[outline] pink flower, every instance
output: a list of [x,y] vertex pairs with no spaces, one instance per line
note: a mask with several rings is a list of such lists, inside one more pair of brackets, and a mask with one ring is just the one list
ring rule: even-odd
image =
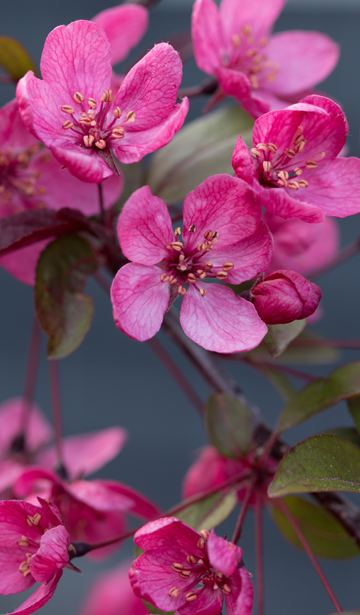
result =
[[326,217],[324,221],[318,224],[311,224],[304,222],[298,218],[294,218],[286,220],[265,211],[264,220],[271,230],[274,241],[274,255],[267,273],[270,273],[279,269],[289,269],[304,275],[308,274],[327,265],[334,259],[338,252],[340,243],[338,223],[332,218]]
[[299,103],[286,109],[269,113],[256,120],[253,132],[254,147],[250,153],[240,136],[235,147],[232,162],[236,175],[250,184],[259,195],[263,206],[270,212],[284,218],[297,217],[306,222],[321,222],[325,216],[345,217],[360,212],[360,160],[356,158],[342,158],[338,155],[344,145],[348,131],[348,125],[344,114],[339,106],[329,99],[318,96],[308,96]]
[[237,546],[216,535],[212,529],[210,533],[203,529],[201,535],[176,518],[164,518],[147,524],[135,534],[134,541],[140,548],[146,550],[134,562],[129,572],[130,580],[135,594],[165,611],[176,611],[181,615],[199,614],[208,615],[220,615],[224,597],[228,615],[251,615],[253,600],[253,587],[247,570],[241,566],[242,550]]
[[180,322],[186,334],[194,341],[208,350],[231,353],[251,349],[258,345],[267,331],[251,303],[235,295],[230,288],[217,284],[206,284],[206,279],[223,280],[235,285],[251,278],[268,267],[272,254],[272,238],[266,226],[260,220],[260,212],[254,192],[243,182],[226,175],[218,175],[209,178],[185,198],[183,209],[183,238],[180,242],[180,228],[174,232],[168,210],[163,201],[152,195],[148,186],[136,190],[125,205],[118,219],[118,234],[123,254],[133,262],[122,267],[114,278],[111,290],[114,318],[118,328],[132,338],[143,341],[152,337],[159,331],[165,313],[177,296],[184,296],[181,307]]
[[148,612],[142,600],[135,595],[130,584],[128,572],[129,566],[123,563],[115,569],[106,572],[95,579],[95,581],[89,591],[87,592],[86,597],[80,609],[80,615],[103,615],[104,611],[108,615],[147,615]]
[[[64,524],[70,535],[72,540],[93,543],[109,540],[124,533],[126,529],[126,513],[147,520],[161,515],[161,510],[143,495],[130,487],[116,481],[102,480],[84,481],[70,476],[70,483],[60,479],[58,475],[47,469],[34,466],[24,470],[14,485],[14,493],[19,497],[25,497],[35,504],[37,496],[48,499],[57,505],[64,519]],[[101,558],[117,549],[119,545],[115,544],[108,547],[96,550],[89,556],[93,558]]]
[[64,527],[59,511],[56,506],[39,499],[40,508],[29,503],[17,501],[0,501],[0,594],[7,595],[21,592],[28,589],[36,582],[40,582],[41,586],[20,606],[14,612],[26,615],[37,610],[50,600],[62,575],[62,569],[66,567],[72,567],[70,563],[69,548],[71,543],[69,534]]
[[242,0],[240,7],[239,0],[222,0],[219,9],[213,0],[196,0],[193,10],[192,21],[192,33],[195,58],[198,65],[204,72],[214,75],[218,80],[222,92],[237,99],[246,111],[254,117],[258,117],[269,111],[286,107],[292,99],[299,100],[305,92],[326,78],[336,65],[339,57],[339,48],[333,40],[326,36],[317,32],[293,31],[279,33],[271,36],[272,27],[286,0]]
[[284,324],[289,323],[295,320],[300,320],[306,318],[315,312],[321,299],[321,292],[318,286],[310,282],[294,271],[280,270],[272,273],[252,288],[251,293],[255,306],[261,319],[268,324]]
[[163,43],[155,46],[126,76],[119,91],[114,98],[111,91],[111,46],[103,29],[94,23],[83,20],[55,28],[46,39],[41,60],[41,69],[43,80],[37,79],[30,70],[18,83],[17,94],[21,116],[28,129],[50,149],[58,160],[74,175],[86,182],[100,182],[117,170],[111,152],[123,163],[137,162],[146,155],[167,144],[182,125],[188,110],[188,100],[184,99],[180,105],[175,105],[182,74],[182,65],[179,55],[170,45]]
[[[206,446],[201,451],[198,457],[189,469],[184,478],[182,489],[182,494],[184,498],[189,498],[208,489],[222,485],[227,480],[240,474],[248,469],[251,470],[255,465],[255,460],[253,454],[249,453],[246,457],[236,459],[232,459],[224,457],[212,446]],[[267,473],[263,473],[262,495],[265,499],[267,495],[267,487],[270,482],[278,463],[274,459],[269,457],[265,468]],[[246,488],[242,487],[237,493],[239,501],[243,501],[246,493]],[[250,499],[250,505],[255,505],[255,500],[256,494],[254,493]]]
[[[53,156],[50,151],[42,147],[40,142],[30,134],[20,117],[17,101],[13,100],[0,110],[0,140],[1,144],[0,157],[1,172],[0,185],[0,218],[31,209],[47,209],[58,210],[63,207],[78,209],[87,217],[99,213],[99,199],[97,186],[82,182],[69,173]],[[1,266],[23,283],[34,285],[37,260],[49,240],[44,240],[0,258]],[[113,175],[106,180],[103,187],[105,208],[111,206],[120,196],[123,183],[122,177]]]

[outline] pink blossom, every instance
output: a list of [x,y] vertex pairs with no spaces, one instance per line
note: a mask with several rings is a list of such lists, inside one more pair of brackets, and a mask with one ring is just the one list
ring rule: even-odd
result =
[[128,572],[129,566],[123,563],[116,568],[106,572],[97,577],[87,593],[84,601],[80,609],[80,615],[103,615],[104,611],[108,615],[147,615],[148,612],[142,600],[135,595],[130,584]]
[[340,234],[338,224],[334,219],[327,217],[323,222],[316,224],[311,224],[304,222],[298,218],[284,219],[265,211],[264,220],[271,230],[274,241],[274,256],[266,273],[270,273],[279,269],[289,269],[304,275],[309,274],[318,269],[327,266],[334,259],[338,252],[340,244]]
[[135,594],[161,609],[167,611],[176,611],[181,615],[199,614],[208,615],[220,615],[224,598],[228,615],[251,615],[253,600],[253,587],[247,570],[242,567],[242,550],[237,546],[216,535],[213,530],[209,532],[202,530],[201,535],[177,519],[171,517],[148,523],[134,535],[134,541],[140,548],[146,550],[134,562],[129,572],[130,580]]
[[252,288],[251,293],[254,303],[259,315],[264,322],[268,324],[284,324],[289,323],[295,320],[300,320],[306,318],[315,312],[321,299],[321,292],[318,286],[307,280],[302,276],[296,272],[284,270],[280,270],[272,273]]
[[258,345],[267,331],[251,303],[235,295],[231,289],[219,284],[207,284],[206,279],[223,280],[235,285],[249,279],[268,267],[272,254],[272,238],[266,226],[260,219],[260,211],[255,194],[245,183],[226,175],[218,175],[209,178],[185,198],[183,209],[183,239],[180,240],[180,227],[174,233],[168,210],[163,201],[152,195],[148,186],[136,190],[125,205],[118,219],[118,235],[123,253],[131,262],[120,269],[114,279],[111,290],[114,318],[118,328],[132,338],[143,341],[152,337],[159,331],[165,313],[177,296],[184,296],[181,307],[180,322],[186,334],[194,341],[208,350],[220,352],[236,352],[251,349]]
[[40,508],[29,503],[17,501],[0,501],[0,594],[7,595],[21,592],[28,589],[36,582],[40,582],[41,586],[20,606],[14,612],[26,615],[37,610],[50,600],[62,575],[62,569],[66,567],[71,568],[69,550],[71,544],[70,537],[64,526],[58,509],[54,505],[39,499]]
[[[97,186],[82,182],[69,173],[54,157],[50,151],[42,147],[40,142],[30,134],[20,117],[17,101],[13,100],[0,110],[0,139],[1,143],[0,158],[1,171],[0,186],[0,218],[31,209],[47,209],[58,210],[63,207],[78,209],[87,217],[99,213],[99,199]],[[44,240],[0,258],[1,266],[23,283],[34,285],[37,260],[49,240]],[[103,186],[104,202],[105,208],[110,207],[120,196],[123,183],[122,177],[114,176],[108,177]]]
[[[191,466],[185,476],[182,487],[182,494],[184,498],[189,498],[202,492],[221,485],[227,480],[240,474],[246,470],[251,470],[256,464],[253,453],[250,453],[246,456],[236,459],[232,459],[224,457],[212,446],[206,446],[201,451],[197,459]],[[263,497],[266,498],[267,490],[267,486],[270,482],[276,468],[278,464],[273,458],[269,457],[266,466],[266,473],[263,474],[263,482],[262,489]],[[246,492],[246,487],[243,487],[237,491],[238,500],[243,502]],[[251,497],[249,502],[251,506],[255,505],[256,494],[254,493]]]
[[236,176],[248,182],[258,194],[264,207],[271,213],[286,218],[296,217],[306,222],[321,222],[325,215],[342,218],[360,212],[360,160],[356,158],[342,158],[338,156],[345,143],[348,132],[348,125],[344,114],[337,104],[326,98],[313,95],[305,98],[301,102],[286,109],[269,113],[256,120],[253,132],[253,147],[250,153],[240,136],[235,147],[232,162]]
[[[94,543],[112,539],[124,533],[127,526],[126,513],[148,520],[161,514],[161,510],[147,498],[132,488],[116,481],[102,480],[96,480],[88,481],[76,479],[69,482],[62,480],[56,473],[41,467],[34,466],[24,470],[14,485],[14,493],[19,497],[25,497],[35,504],[37,496],[48,499],[58,506],[63,517],[65,526],[73,540]],[[101,558],[119,548],[117,544],[105,548],[96,550],[91,554],[91,558]]]
[[192,17],[192,33],[195,58],[198,65],[203,71],[216,77],[219,81],[220,91],[216,96],[229,95],[237,99],[246,111],[254,117],[258,117],[269,111],[286,107],[292,100],[297,101],[312,87],[326,78],[336,65],[339,57],[339,49],[336,43],[327,36],[317,32],[291,31],[271,35],[272,28],[286,0],[243,0],[239,7],[239,0],[222,0],[219,9],[213,0],[195,0]]
[[43,80],[37,79],[30,70],[18,83],[17,94],[21,116],[28,129],[52,151],[54,155],[73,175],[86,182],[100,182],[117,170],[111,152],[123,163],[137,162],[147,154],[167,144],[182,125],[188,110],[188,100],[184,99],[180,105],[175,105],[178,90],[182,76],[182,65],[179,55],[170,45],[163,43],[157,45],[132,68],[123,81],[121,88],[114,97],[110,89],[112,76],[110,43],[103,29],[95,23],[82,20],[54,29],[46,39],[41,60],[41,69]]

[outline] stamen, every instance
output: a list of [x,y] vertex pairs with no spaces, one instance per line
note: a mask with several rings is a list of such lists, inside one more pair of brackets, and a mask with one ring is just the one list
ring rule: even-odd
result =
[[29,547],[29,543],[28,539],[24,536],[21,537],[23,538],[16,543],[20,546],[26,547]]
[[224,575],[222,574],[224,573],[218,572],[217,571],[216,576],[217,580],[222,581]]
[[217,239],[218,237],[218,232],[216,231],[212,233],[212,237],[213,239]]
[[204,529],[202,529],[199,533],[201,534],[205,541],[207,541],[210,535],[210,532],[208,530]]
[[79,92],[75,92],[73,96],[74,99],[76,103],[81,104],[84,100],[84,96]]
[[112,135],[110,135],[114,138],[123,138],[125,133],[124,129],[121,127],[115,127],[113,130]]
[[169,590],[168,595],[171,597],[177,597],[179,595],[180,591],[178,588],[174,587]]
[[218,590],[219,588],[220,587],[216,584],[218,583],[214,583],[213,588],[213,590]]
[[296,176],[300,176],[302,173],[303,172],[301,168],[297,167],[295,169],[294,167],[294,171],[296,175]]
[[131,111],[126,114],[127,123],[130,123],[135,121],[135,111]]
[[191,283],[196,283],[197,281],[196,277],[193,273],[189,273],[188,276],[188,282]]
[[252,29],[251,25],[244,25],[241,30],[244,35],[247,36],[251,34],[252,33]]
[[95,142],[95,146],[102,150],[106,148],[106,141],[102,139],[99,139],[101,140]]
[[204,289],[200,289],[200,295],[203,297],[207,296],[206,295],[206,290]]
[[306,160],[306,169],[312,169],[317,168],[318,164],[315,161],[311,160]]
[[181,228],[179,227],[177,227],[174,232],[175,236],[181,235]]
[[190,593],[187,593],[185,597],[187,601],[192,601],[197,599],[197,595],[193,592],[188,592]]
[[68,120],[64,122],[62,126],[65,129],[69,129],[73,127],[74,125],[74,123],[70,121],[72,120]]
[[[203,538],[200,538],[197,543],[197,547],[200,549],[204,549],[205,545],[205,542]],[[200,561],[199,562],[200,564]]]
[[187,266],[183,264],[184,265],[179,265],[178,264],[177,269],[181,271],[185,271],[187,270]]
[[91,119],[88,117],[84,117],[78,121],[80,122],[78,123],[88,126],[92,125],[91,124]]
[[188,564],[193,565],[195,565],[197,563],[197,559],[196,557],[192,555],[188,555],[186,559],[188,563]]
[[208,240],[211,240],[212,236],[212,232],[211,230],[207,230],[204,234],[204,238]]
[[183,564],[179,563],[173,563],[171,566],[171,567],[175,572],[179,572],[183,570],[184,566]]
[[94,143],[95,139],[93,135],[84,135],[83,138],[84,145],[87,147],[92,147],[93,143]]
[[261,152],[256,148],[252,148],[250,151],[250,153],[256,156],[261,157]]
[[226,279],[228,277],[228,273],[225,271],[220,271],[216,273],[216,275],[217,279],[222,280]]
[[206,277],[206,272],[203,271],[199,276],[200,279],[205,279]]
[[269,161],[263,161],[263,168],[265,172],[269,172],[271,170],[272,166],[271,162]]
[[183,247],[183,243],[179,241],[175,241],[170,244],[173,249],[180,252],[181,251]]
[[296,150],[299,152],[297,153],[302,153],[305,146],[306,142],[304,139],[303,141],[300,141],[296,146]]
[[239,47],[240,43],[240,38],[238,34],[234,34],[232,37],[232,40],[233,44],[236,48]]
[[267,145],[268,149],[272,152],[271,153],[275,154],[277,152],[278,148],[276,145],[277,144],[271,143],[267,143]]
[[287,150],[286,153],[287,157],[292,158],[295,156],[295,151],[291,149]]
[[191,225],[188,230],[190,231],[188,232],[194,232],[196,231],[196,227],[195,225]]
[[223,270],[227,272],[232,270],[234,268],[234,264],[230,262],[227,262],[223,264]]
[[61,111],[68,114],[73,114],[75,113],[74,108],[69,105],[64,105],[61,107]]
[[113,113],[114,113],[114,117],[117,119],[119,119],[121,116],[121,111],[120,107],[116,107],[116,108]]
[[[33,523],[36,527],[38,525],[41,519],[41,514],[37,513],[36,513],[33,518],[32,521],[33,519]],[[26,555],[31,557],[31,554],[28,554]]]
[[231,593],[230,587],[226,584],[225,584],[222,586],[222,590],[225,595],[230,595]]
[[299,180],[298,184],[300,188],[304,188],[308,187],[309,184],[308,183],[306,180]]
[[90,97],[89,99],[88,97],[88,103],[91,108],[95,110],[97,106],[97,103],[95,99]]
[[[253,89],[259,89],[259,82],[256,76],[254,75],[250,75],[249,80]],[[267,80],[269,79],[267,78],[266,78]]]
[[289,173],[286,171],[280,171],[278,174],[278,176],[282,181],[287,182],[287,181],[289,178]]
[[188,579],[191,574],[191,571],[189,570],[182,570],[179,574],[180,577],[184,579]]
[[184,295],[186,294],[186,290],[187,289],[183,288],[184,287],[180,285],[178,288],[178,294],[183,296]]
[[288,186],[287,187],[294,190],[298,190],[299,189],[299,185],[298,182],[291,180],[293,181],[288,182]]
[[162,273],[160,276],[161,283],[162,281],[163,283],[169,280],[169,276],[165,273]]

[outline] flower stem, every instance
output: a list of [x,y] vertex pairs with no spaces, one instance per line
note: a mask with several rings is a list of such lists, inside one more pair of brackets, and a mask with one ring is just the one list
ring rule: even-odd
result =
[[264,589],[263,566],[263,539],[262,516],[262,495],[259,489],[256,494],[255,515],[255,539],[256,561],[256,577],[257,593],[258,611],[258,615],[264,615]]
[[252,496],[257,478],[256,475],[253,475],[247,486],[245,496],[241,508],[234,532],[231,542],[237,544],[241,536],[242,530],[251,496]]
[[317,561],[298,524],[293,516],[281,498],[276,500],[276,503],[285,515],[291,524],[303,547],[311,561],[317,573],[327,592],[337,611],[337,612],[341,613],[343,612],[327,580]]
[[48,360],[49,368],[51,396],[52,411],[55,437],[56,459],[56,469],[59,475],[63,478],[67,478],[67,472],[63,462],[62,445],[62,416],[61,409],[60,386],[59,379],[58,360]]
[[101,221],[104,227],[105,225],[106,227],[106,212],[104,206],[103,189],[103,185],[101,181],[99,184],[98,182],[99,205]]
[[23,451],[26,447],[26,440],[25,435],[27,431],[31,409],[34,399],[41,346],[41,331],[36,317],[34,314],[32,325],[29,347],[23,391],[23,403],[21,421],[21,431],[13,444],[17,450]]

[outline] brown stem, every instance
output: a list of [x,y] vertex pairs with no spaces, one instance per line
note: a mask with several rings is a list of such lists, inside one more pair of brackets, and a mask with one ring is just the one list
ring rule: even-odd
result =
[[243,501],[238,519],[236,525],[231,542],[237,544],[241,536],[242,530],[249,504],[251,496],[252,496],[257,478],[255,474],[249,482],[246,491],[245,496]]
[[263,539],[262,516],[262,498],[260,489],[256,492],[255,515],[255,540],[256,562],[256,579],[257,593],[258,611],[258,615],[264,615],[264,589],[263,566]]
[[59,379],[58,360],[48,360],[49,367],[51,398],[52,411],[55,439],[56,459],[57,457],[56,470],[61,477],[66,478],[67,474],[66,469],[63,463],[62,444],[62,418],[61,407],[60,386]]
[[285,515],[291,524],[314,567],[330,598],[336,608],[337,612],[341,613],[343,612],[328,582],[315,557],[300,528],[295,519],[283,501],[279,498],[276,503]]
[[305,372],[286,366],[265,361],[254,360],[248,357],[243,357],[234,355],[225,355],[226,359],[231,359],[245,362],[252,367],[261,371],[262,371],[262,367],[268,368],[272,370],[292,376],[296,378],[310,382],[315,381],[317,378],[314,376]]
[[318,277],[324,274],[333,269],[356,254],[360,251],[360,236],[352,243],[347,246],[342,250],[325,266],[321,267],[313,272],[308,278],[311,280],[315,280]]
[[104,205],[103,189],[103,185],[101,181],[100,183],[98,183],[99,204],[101,222],[105,227],[107,222],[106,217],[106,211]]

